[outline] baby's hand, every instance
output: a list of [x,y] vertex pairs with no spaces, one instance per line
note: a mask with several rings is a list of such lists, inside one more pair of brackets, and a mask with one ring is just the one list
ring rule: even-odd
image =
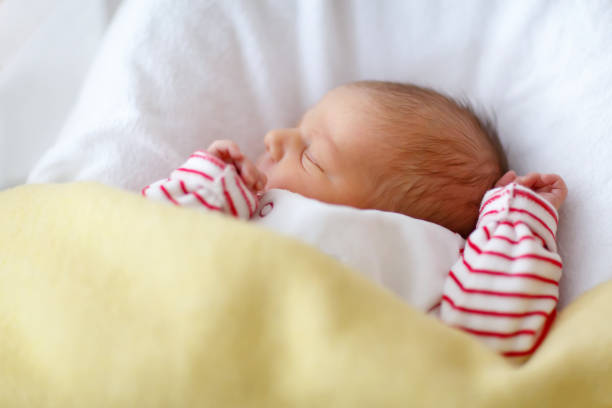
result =
[[248,188],[252,191],[257,192],[263,189],[266,183],[266,176],[256,168],[252,161],[245,157],[236,143],[229,140],[218,140],[213,142],[207,150],[211,154],[224,161],[225,163],[234,165],[238,173]]
[[529,188],[546,199],[558,210],[559,210],[568,194],[568,190],[564,181],[559,175],[553,174],[530,173],[525,176],[518,177],[514,171],[509,171],[497,182],[495,187],[503,187],[511,182],[515,182],[525,187]]

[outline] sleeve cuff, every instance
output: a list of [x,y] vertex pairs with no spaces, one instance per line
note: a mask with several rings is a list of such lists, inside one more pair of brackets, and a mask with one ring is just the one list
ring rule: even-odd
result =
[[[234,166],[226,163],[216,157],[204,151],[195,151],[182,166],[173,171],[168,179],[160,181],[160,190],[164,193],[166,198],[176,205],[187,205],[193,202],[198,208],[202,206],[212,210],[220,211],[242,219],[249,219],[257,207],[257,197],[246,186]],[[149,187],[143,189],[143,195],[154,198],[156,190]],[[157,196],[163,198],[159,192]]]
[[223,161],[212,155],[204,151],[196,151],[190,155],[187,161],[179,168],[173,171],[169,178],[176,179],[182,179],[185,175],[185,173],[189,173],[198,175],[210,181],[212,181],[221,176],[227,166]]
[[242,179],[237,173],[233,165],[228,165],[219,179],[222,191],[226,201],[228,212],[237,218],[246,219],[250,219],[253,215],[258,205],[258,200],[256,195],[254,194],[247,188]]
[[549,250],[556,252],[556,235],[558,220],[558,212],[548,201],[528,188],[515,183],[512,183],[504,187],[491,190],[486,193],[481,204],[478,227],[494,222],[509,222],[513,224],[526,224],[533,232],[537,236],[542,239]]

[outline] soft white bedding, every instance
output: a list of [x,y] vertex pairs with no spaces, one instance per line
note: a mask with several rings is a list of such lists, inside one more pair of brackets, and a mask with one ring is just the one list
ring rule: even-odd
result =
[[563,174],[571,192],[562,210],[559,243],[564,262],[561,304],[565,304],[596,284],[612,278],[607,252],[612,244],[612,223],[604,214],[612,198],[612,140],[609,135],[612,124],[612,7],[606,0],[527,1],[387,1],[383,2],[338,0],[249,1],[130,0],[124,3],[105,39],[77,105],[59,139],[30,173],[29,182],[94,180],[133,190],[164,176],[193,150],[207,146],[214,138],[235,138],[250,154],[261,151],[261,139],[268,128],[292,125],[302,112],[330,88],[344,82],[360,79],[408,81],[433,87],[472,102],[480,109],[495,113],[500,134],[512,167],[522,174],[530,170]]
[[0,0],[0,189],[13,185],[24,183],[33,165],[54,142],[68,116],[108,24],[120,0]]

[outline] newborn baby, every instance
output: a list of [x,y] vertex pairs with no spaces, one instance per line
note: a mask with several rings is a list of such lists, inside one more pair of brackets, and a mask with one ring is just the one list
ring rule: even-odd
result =
[[504,155],[491,128],[481,123],[475,115],[443,95],[416,86],[385,82],[366,81],[348,84],[332,90],[313,108],[305,114],[296,128],[274,130],[265,135],[266,154],[259,159],[256,167],[240,153],[238,146],[228,141],[214,142],[208,152],[235,165],[247,185],[254,190],[277,188],[289,190],[324,202],[391,211],[430,221],[466,236],[473,230],[478,214],[478,207],[483,194],[495,184],[507,167]]
[[258,211],[258,200],[274,189],[286,190],[324,203],[392,212],[437,224],[468,238],[458,260],[447,274],[438,305],[431,310],[445,322],[475,335],[505,356],[527,356],[535,351],[555,316],[561,267],[560,258],[556,252],[555,234],[558,218],[557,211],[568,192],[560,176],[532,173],[522,178],[507,170],[505,159],[494,132],[467,108],[434,91],[407,84],[365,81],[342,86],[331,91],[306,113],[295,128],[270,131],[264,138],[266,152],[255,164],[243,155],[236,144],[226,140],[214,142],[206,152],[198,151],[169,177],[144,188],[143,195],[175,204],[222,212],[250,220]]

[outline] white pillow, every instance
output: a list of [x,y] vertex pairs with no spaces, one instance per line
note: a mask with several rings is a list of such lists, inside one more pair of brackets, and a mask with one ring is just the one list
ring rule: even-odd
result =
[[612,200],[612,140],[608,136],[612,120],[612,7],[607,0],[510,2],[506,1],[357,1],[343,0],[249,1],[131,0],[122,5],[83,89],[80,101],[55,146],[45,155],[30,175],[29,182],[92,180],[134,190],[164,176],[193,150],[207,146],[213,139],[230,138],[240,143],[247,153],[254,155],[262,150],[261,140],[266,130],[294,124],[302,112],[330,88],[351,80],[372,79],[415,82],[471,101],[478,106],[496,114],[499,132],[511,166],[521,174],[529,171],[556,172],[564,176],[571,192],[561,214],[559,243],[565,266],[561,303],[566,304],[583,291],[612,277],[607,252],[612,244],[612,221],[603,215]]

